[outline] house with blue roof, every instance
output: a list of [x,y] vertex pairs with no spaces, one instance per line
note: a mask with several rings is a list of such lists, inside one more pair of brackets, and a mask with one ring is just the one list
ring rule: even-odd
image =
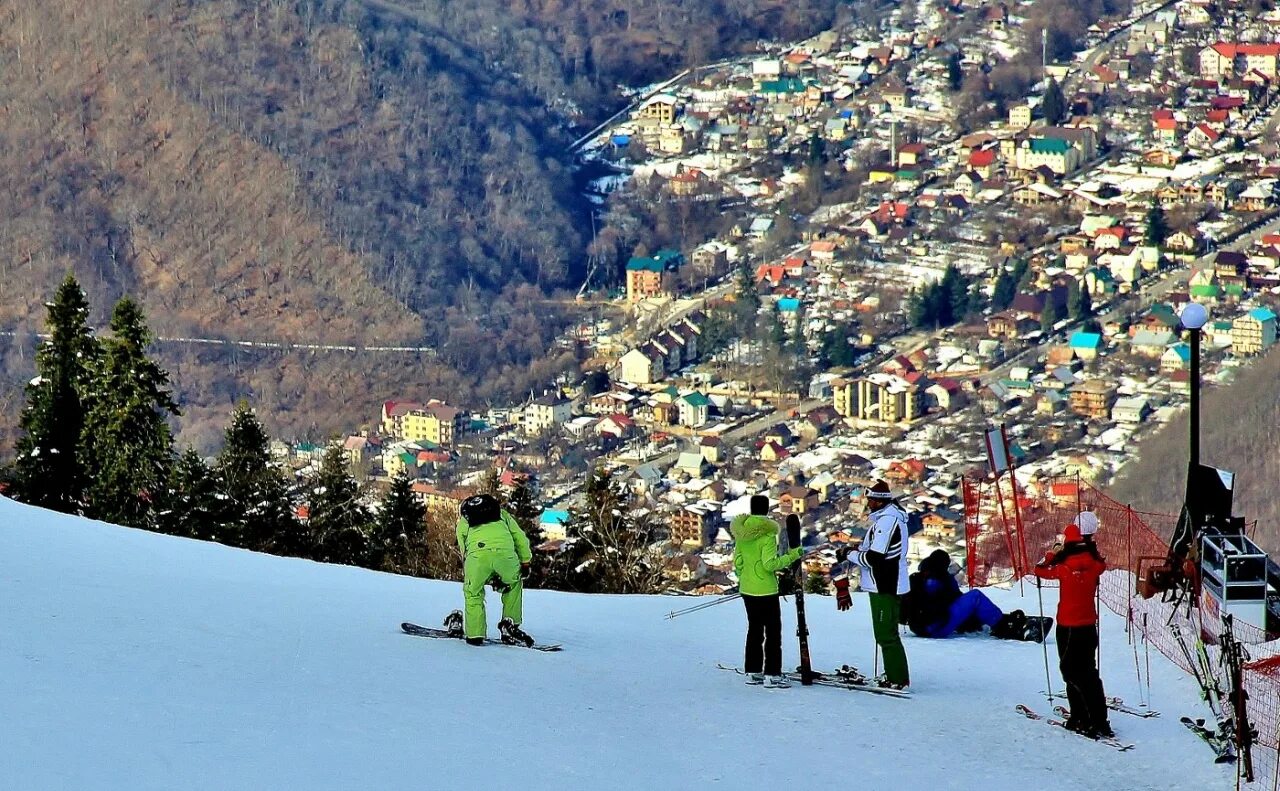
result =
[[787,297],[779,299],[777,303],[777,308],[780,313],[789,314],[795,314],[799,310],[801,302],[798,298]]
[[1275,343],[1277,338],[1277,314],[1268,307],[1257,307],[1233,321],[1231,333],[1233,354],[1242,355],[1252,355],[1262,353]]
[[1165,373],[1172,373],[1176,371],[1188,369],[1191,357],[1191,352],[1189,344],[1185,342],[1179,342],[1167,348],[1160,358],[1160,370]]
[[567,536],[567,525],[571,517],[567,510],[543,510],[538,523],[546,540],[564,540]]
[[1102,334],[1082,331],[1077,331],[1070,336],[1069,345],[1076,357],[1086,361],[1095,359],[1101,350],[1102,342]]

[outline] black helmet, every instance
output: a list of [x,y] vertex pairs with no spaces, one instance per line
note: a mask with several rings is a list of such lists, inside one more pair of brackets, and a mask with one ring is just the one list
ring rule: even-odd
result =
[[490,523],[501,519],[501,510],[499,502],[490,494],[480,494],[466,499],[461,507],[461,516],[472,526]]

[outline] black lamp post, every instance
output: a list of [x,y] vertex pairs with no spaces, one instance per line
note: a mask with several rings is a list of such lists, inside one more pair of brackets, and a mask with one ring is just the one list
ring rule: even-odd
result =
[[1194,477],[1200,461],[1200,393],[1201,383],[1200,366],[1202,330],[1208,319],[1208,311],[1204,306],[1190,301],[1183,309],[1180,315],[1181,326],[1189,332],[1190,352],[1190,369],[1189,373],[1190,401],[1189,459],[1187,485],[1188,503],[1192,500],[1190,491]]

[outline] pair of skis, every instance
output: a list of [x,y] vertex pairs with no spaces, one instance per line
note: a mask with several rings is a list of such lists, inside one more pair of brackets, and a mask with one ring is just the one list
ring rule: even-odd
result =
[[1233,763],[1237,760],[1235,746],[1229,735],[1225,735],[1219,730],[1210,729],[1203,718],[1194,719],[1185,716],[1180,719],[1182,724],[1198,737],[1207,743],[1215,753],[1215,763]]
[[1042,721],[1066,731],[1105,745],[1122,752],[1132,750],[1135,744],[1123,742],[1114,737],[1094,736],[1079,733],[1068,728],[1065,721],[1066,710],[1058,706],[1054,711],[1065,719],[1058,719],[1043,716],[1024,705],[1019,705],[1014,708],[1018,713],[1031,720]]
[[[789,680],[796,681],[807,686],[813,685],[831,687],[908,700],[912,696],[909,691],[879,687],[860,672],[846,665],[834,672],[821,672],[810,670],[807,674],[800,670],[783,673]],[[717,663],[717,668],[743,675],[747,673],[741,668]],[[804,678],[809,678],[806,685]]]
[[[1128,705],[1119,697],[1108,697],[1105,699],[1108,709],[1121,713],[1145,719],[1159,717],[1161,712],[1150,709],[1142,709],[1133,707]],[[1056,699],[1068,699],[1066,692],[1053,692],[1052,697]]]

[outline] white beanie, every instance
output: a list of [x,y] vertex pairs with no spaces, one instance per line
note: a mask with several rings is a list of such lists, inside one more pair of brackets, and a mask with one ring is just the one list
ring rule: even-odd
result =
[[1099,526],[1099,520],[1096,514],[1087,510],[1080,513],[1076,520],[1076,524],[1080,530],[1081,536],[1087,536],[1095,534]]

